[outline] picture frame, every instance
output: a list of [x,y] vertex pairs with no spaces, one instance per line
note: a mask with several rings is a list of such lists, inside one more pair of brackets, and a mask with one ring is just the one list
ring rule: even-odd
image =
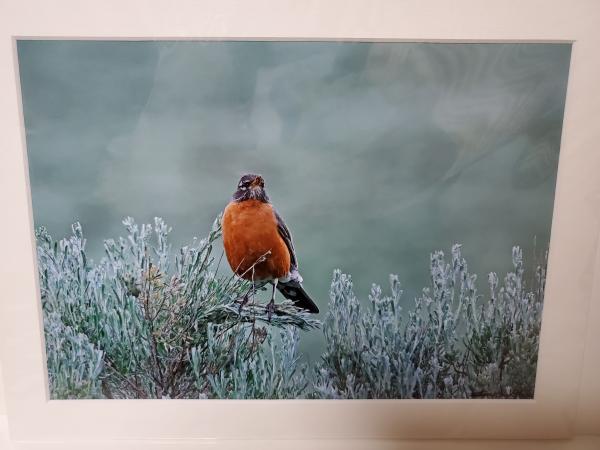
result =
[[[166,443],[173,448],[190,448],[205,445],[231,446],[236,442],[249,439],[255,447],[282,440],[323,440],[344,442],[355,439],[374,439],[383,443],[403,439],[555,439],[573,436],[592,300],[598,298],[599,215],[600,155],[596,148],[600,132],[594,121],[600,111],[600,63],[596,56],[600,33],[596,26],[600,10],[593,1],[555,2],[524,1],[520,2],[463,0],[450,3],[441,0],[307,3],[287,0],[277,2],[185,1],[173,5],[166,2],[108,1],[85,4],[65,0],[49,3],[27,0],[3,6],[0,51],[3,69],[0,73],[0,97],[7,99],[0,107],[3,129],[3,149],[0,153],[0,202],[8,213],[0,223],[0,235],[5,237],[3,256],[0,260],[0,280],[3,290],[0,306],[0,349],[11,438],[22,448],[36,448],[42,442],[52,442],[59,448],[81,448],[81,442],[92,442],[100,448],[132,448],[142,442]],[[534,400],[277,400],[169,400],[49,400],[24,133],[15,40],[32,38],[41,39],[67,39],[330,40],[432,42],[573,42],[573,46],[562,137],[535,394]]]

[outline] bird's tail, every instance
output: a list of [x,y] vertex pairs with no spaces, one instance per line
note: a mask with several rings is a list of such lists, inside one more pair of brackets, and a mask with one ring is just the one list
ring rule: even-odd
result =
[[278,290],[282,293],[285,298],[292,300],[297,307],[305,309],[312,313],[318,313],[319,311],[318,307],[306,292],[298,281],[283,282],[279,281],[277,285]]

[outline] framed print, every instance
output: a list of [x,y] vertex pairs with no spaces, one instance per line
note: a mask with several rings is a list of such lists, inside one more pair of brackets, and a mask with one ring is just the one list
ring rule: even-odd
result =
[[592,25],[599,11],[591,2],[540,9],[535,1],[522,3],[516,20],[509,5],[492,3],[493,14],[483,14],[480,4],[459,1],[460,16],[444,14],[448,5],[386,2],[316,5],[301,12],[293,1],[273,11],[270,4],[188,3],[175,12],[155,5],[142,11],[125,1],[118,17],[98,6],[84,14],[65,14],[36,3],[45,20],[37,23],[25,14],[27,3],[12,7],[0,54],[10,68],[0,81],[9,102],[2,112],[7,130],[1,193],[12,214],[1,223],[8,257],[1,261],[7,301],[2,302],[2,355],[11,435],[25,447],[42,441],[107,443],[135,439],[180,440],[182,445],[243,440],[465,438],[555,438],[571,436],[586,334],[586,314],[597,286],[593,269],[598,249],[597,193],[600,181],[592,174],[600,161],[593,144],[599,135],[590,122],[598,110],[598,62],[592,56],[600,35]]
[[[557,43],[450,43],[283,41],[94,41],[17,39],[50,398],[55,399],[533,399],[547,266],[547,258],[571,46]],[[399,271],[384,288],[371,282],[393,268]],[[193,233],[204,228],[208,237],[194,243]]]

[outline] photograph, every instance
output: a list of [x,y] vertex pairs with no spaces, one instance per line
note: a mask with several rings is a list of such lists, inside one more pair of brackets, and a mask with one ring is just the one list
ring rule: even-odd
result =
[[476,43],[267,40],[94,40],[16,39],[36,264],[49,396],[51,400],[78,399],[347,399],[533,399],[567,87],[572,47],[570,43]]

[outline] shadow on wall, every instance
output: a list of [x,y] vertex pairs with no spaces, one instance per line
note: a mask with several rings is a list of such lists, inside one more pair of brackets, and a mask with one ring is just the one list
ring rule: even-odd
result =
[[4,397],[4,387],[2,373],[2,367],[0,364],[0,415],[2,415],[6,414],[5,400]]

